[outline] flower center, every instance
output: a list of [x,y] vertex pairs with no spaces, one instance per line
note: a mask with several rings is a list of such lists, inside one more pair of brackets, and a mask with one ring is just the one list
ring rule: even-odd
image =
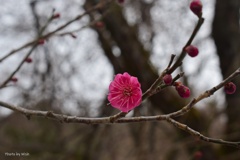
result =
[[130,97],[132,94],[132,88],[130,87],[126,87],[125,89],[124,87],[123,94],[125,96]]

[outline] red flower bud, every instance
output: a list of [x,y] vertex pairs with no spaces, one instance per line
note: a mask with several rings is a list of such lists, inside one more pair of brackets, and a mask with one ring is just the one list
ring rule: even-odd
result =
[[199,17],[201,17],[202,13],[202,2],[199,0],[193,0],[190,4],[190,8],[193,13]]
[[175,86],[175,88],[180,96],[183,98],[188,98],[190,95],[190,89],[187,87],[183,85],[179,85]]
[[194,45],[190,45],[185,48],[185,52],[187,52],[189,56],[193,57],[197,56],[199,52],[197,47],[193,46]]
[[100,21],[99,21],[95,23],[95,26],[98,28],[103,28],[104,27],[104,23]]
[[18,80],[18,78],[14,77],[13,76],[10,80],[13,82],[17,82]]
[[32,59],[28,57],[28,58],[25,59],[25,62],[30,63],[32,62]]
[[203,155],[204,154],[200,151],[198,151],[194,153],[194,159],[197,160],[201,159]]
[[53,19],[61,18],[60,17],[60,13],[57,13],[53,15],[52,18]]
[[236,89],[236,85],[232,82],[227,83],[224,87],[224,90],[226,94],[231,94],[235,93]]
[[43,39],[39,39],[38,42],[39,45],[43,45],[45,42],[45,40]]
[[170,85],[172,82],[172,78],[171,74],[166,74],[163,78],[163,80],[166,85]]
[[121,4],[125,2],[125,0],[118,0],[118,4],[119,3]]

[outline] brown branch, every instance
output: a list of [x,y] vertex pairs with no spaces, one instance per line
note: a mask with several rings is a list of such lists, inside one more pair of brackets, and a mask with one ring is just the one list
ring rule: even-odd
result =
[[113,116],[107,117],[93,118],[83,117],[71,116],[53,113],[52,111],[43,111],[33,110],[15,106],[4,102],[0,101],[0,105],[11,110],[19,112],[23,114],[30,120],[31,116],[36,116],[43,117],[51,119],[58,121],[62,123],[73,123],[96,124],[119,123],[127,123],[153,121],[160,121],[165,120],[173,125],[178,128],[185,131],[198,138],[204,141],[212,143],[216,143],[230,146],[235,147],[240,149],[240,142],[235,142],[225,141],[221,139],[216,139],[207,137],[194,130],[186,125],[176,121],[170,117],[176,117],[184,114],[188,112],[193,106],[193,105],[207,97],[211,96],[212,95],[218,90],[224,86],[227,83],[240,74],[240,68],[237,70],[227,78],[220,83],[216,86],[211,89],[206,91],[202,94],[196,98],[193,99],[189,104],[178,111],[170,114],[164,115],[148,116],[132,117],[128,118],[124,117],[127,113],[121,112]]
[[155,81],[145,93],[143,93],[142,98],[142,100],[144,100],[153,95],[154,94],[156,94],[156,89],[160,90],[159,87],[162,82],[164,76],[167,74],[168,70],[172,63],[175,57],[176,56],[172,54],[167,68],[164,70],[163,71]]
[[[194,98],[188,105],[184,107],[180,110],[179,111],[164,115],[149,116],[133,117],[127,118],[123,118],[121,117],[128,113],[121,112],[113,116],[108,117],[96,118],[88,118],[82,117],[70,116],[59,114],[54,113],[50,111],[38,111],[19,107],[0,101],[0,105],[11,110],[19,112],[29,117],[34,116],[39,116],[54,119],[52,120],[57,120],[61,122],[72,123],[83,123],[90,124],[111,123],[127,123],[134,122],[151,121],[155,121],[166,120],[167,118],[171,118],[176,117],[182,115],[186,113],[191,109],[193,105],[205,98],[210,96],[211,95],[226,84],[227,83],[240,74],[240,68],[237,70],[227,78],[219,84],[211,89],[202,94],[197,98]],[[117,118],[121,118],[122,119],[117,119]]]
[[37,44],[35,44],[29,51],[25,56],[18,66],[8,77],[0,86],[0,89],[6,87],[7,84],[16,73],[18,72],[25,62],[26,58],[30,56],[34,49],[36,48]]
[[235,142],[227,141],[220,139],[218,139],[207,137],[196,131],[186,125],[174,120],[174,119],[171,118],[167,118],[166,121],[178,128],[182,130],[184,130],[184,131],[189,133],[195,137],[199,138],[199,139],[207,142],[221,144],[230,146],[235,147],[239,149],[240,149],[240,142]]
[[185,48],[186,47],[191,44],[194,38],[204,22],[204,18],[200,17],[197,24],[194,29],[189,39],[185,45],[182,49],[182,53],[181,51],[180,55],[177,60],[173,65],[168,71],[167,73],[170,74],[176,70],[176,68],[178,68],[182,63],[182,61],[186,55]]
[[103,11],[105,12],[101,15],[102,16],[98,18],[90,22],[90,23],[83,26],[79,28],[74,30],[61,33],[55,34],[55,36],[61,36],[70,35],[74,35],[72,34],[80,31],[88,27],[92,27],[92,26],[96,25],[96,23],[102,20],[109,12],[108,9],[107,11]]
[[24,115],[29,119],[33,116],[42,117],[43,117],[64,123],[75,123],[94,124],[99,124],[118,123],[130,123],[134,122],[153,121],[157,121],[164,120],[168,117],[165,115],[151,116],[133,117],[117,119],[114,118],[119,118],[123,116],[125,116],[126,113],[122,112],[119,113],[114,116],[97,118],[81,117],[64,115],[62,114],[57,114],[51,111],[45,111],[33,110],[24,108],[17,106],[16,106],[0,101],[0,106],[2,106],[9,109],[20,113]]
[[74,22],[81,19],[84,16],[90,13],[91,12],[102,8],[108,4],[112,2],[112,0],[105,0],[107,1],[102,1],[93,7],[86,11],[84,13],[77,16],[71,20],[67,22],[61,26],[54,30],[32,41],[25,44],[18,48],[13,50],[5,55],[5,56],[0,59],[0,63],[1,62],[6,59],[10,56],[13,55],[13,54],[18,52],[25,48],[29,47],[29,46],[33,45],[39,41],[39,39],[45,39],[49,38],[59,31],[65,28]]
[[207,142],[216,143],[230,146],[240,148],[240,142],[235,142],[225,141],[221,139],[216,139],[207,137],[194,130],[186,125],[176,121],[166,115],[150,116],[135,117],[125,118],[119,119],[115,121],[112,121],[111,117],[91,118],[80,117],[74,116],[70,116],[53,113],[52,111],[40,111],[27,109],[8,104],[9,103],[1,102],[0,100],[0,105],[12,110],[19,112],[23,114],[29,119],[33,116],[45,117],[46,118],[58,121],[62,123],[76,123],[93,124],[97,124],[118,123],[131,123],[135,122],[152,121],[158,121],[165,120],[173,125],[178,128],[183,130],[200,139]]
[[206,98],[211,96],[212,95],[218,90],[224,86],[225,84],[229,82],[235,78],[239,75],[240,75],[240,68],[237,69],[237,70],[224,80],[220,83],[211,89],[206,91],[198,96],[197,98],[193,98],[191,102],[190,102],[184,107],[180,110],[169,114],[167,114],[171,117],[177,117],[183,115],[189,111],[190,111],[193,106],[200,101]]

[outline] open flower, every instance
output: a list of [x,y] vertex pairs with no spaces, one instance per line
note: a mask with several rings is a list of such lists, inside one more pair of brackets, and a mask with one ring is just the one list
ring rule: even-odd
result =
[[122,111],[123,112],[127,112],[131,110],[140,105],[140,104],[142,100],[142,93],[141,86],[137,78],[129,75],[129,74],[125,72],[124,74],[117,74],[114,79],[110,84],[109,86],[109,90],[108,99],[110,103],[113,107],[118,109]]

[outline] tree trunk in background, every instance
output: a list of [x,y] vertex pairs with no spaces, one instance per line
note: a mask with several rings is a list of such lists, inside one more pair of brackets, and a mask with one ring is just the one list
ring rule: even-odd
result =
[[[240,15],[239,17],[240,1],[238,0],[216,0],[215,14],[212,29],[212,35],[214,39],[216,46],[218,55],[219,55],[221,71],[224,78],[228,76],[240,66],[240,29],[239,25]],[[226,96],[227,105],[226,112],[228,120],[227,129],[227,136],[228,140],[236,141],[240,141],[240,124],[239,126],[240,118],[240,96],[239,98],[240,92],[240,84],[235,79],[235,83],[237,86],[237,90],[235,94]],[[230,151],[234,151],[234,148],[225,148],[226,153],[230,153]]]

